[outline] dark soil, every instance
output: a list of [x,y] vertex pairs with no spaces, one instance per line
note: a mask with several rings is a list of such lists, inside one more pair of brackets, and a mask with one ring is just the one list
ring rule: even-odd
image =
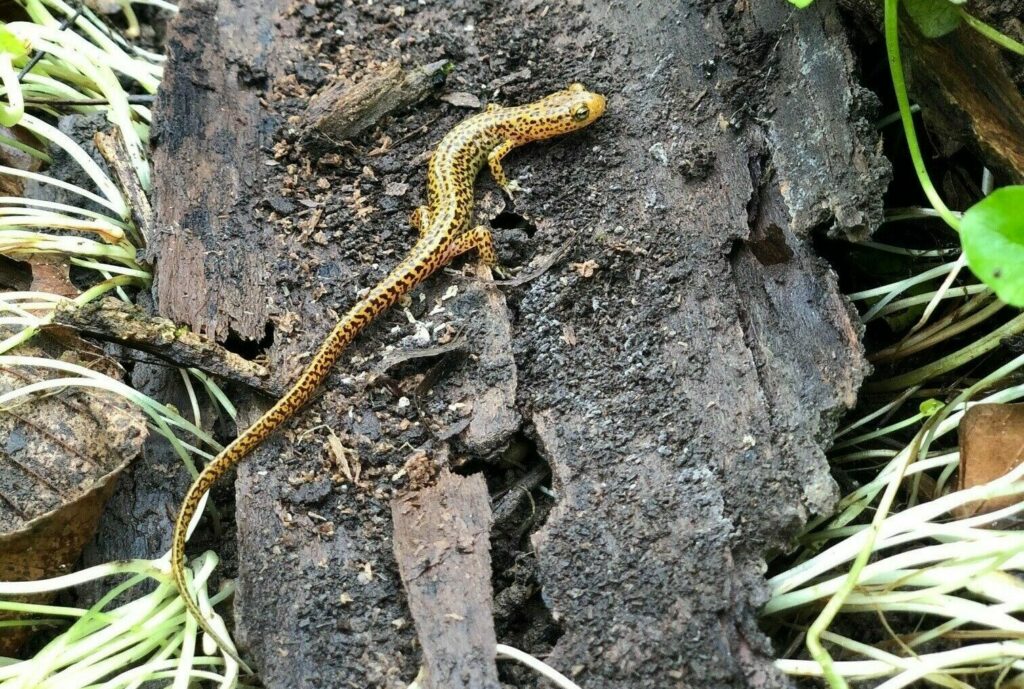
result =
[[[522,286],[498,288],[481,283],[463,263],[436,277],[368,328],[337,367],[319,399],[240,467],[236,488],[238,527],[238,632],[267,687],[406,687],[418,671],[419,651],[394,560],[389,502],[410,481],[405,462],[414,456],[487,477],[494,505],[517,480],[550,463],[551,486],[535,488],[492,537],[497,639],[541,656],[585,687],[785,687],[771,666],[772,648],[757,626],[766,554],[782,549],[809,516],[829,509],[836,494],[821,452],[841,411],[852,404],[864,371],[857,330],[829,270],[808,245],[813,232],[862,236],[878,222],[888,169],[869,121],[874,100],[856,84],[841,22],[826,2],[798,14],[786,2],[496,2],[193,3],[170,29],[167,78],[158,108],[155,146],[157,303],[160,313],[251,353],[263,350],[279,381],[291,380],[357,293],[382,278],[414,240],[407,213],[423,201],[426,160],[438,139],[473,110],[432,99],[329,153],[309,156],[298,141],[309,96],[332,79],[353,80],[390,58],[411,66],[448,58],[456,65],[446,89],[504,105],[527,102],[576,80],[609,96],[608,115],[583,133],[513,152],[505,168],[530,190],[509,203],[485,174],[478,180],[478,214],[494,227],[503,264],[524,267],[573,243],[566,259]],[[387,353],[452,345],[448,351],[385,368]],[[505,663],[500,678],[511,686],[537,687],[535,675]],[[331,433],[346,447],[344,462],[331,448]],[[251,420],[265,401],[242,406]]]

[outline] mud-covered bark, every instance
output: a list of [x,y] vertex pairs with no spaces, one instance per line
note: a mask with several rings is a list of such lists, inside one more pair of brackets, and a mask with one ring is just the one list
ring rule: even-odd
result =
[[[597,227],[615,241],[591,249],[605,280],[579,281],[563,298],[579,305],[567,316],[580,344],[568,349],[537,338],[522,377],[533,395],[535,433],[552,466],[560,501],[536,540],[545,596],[565,628],[552,659],[559,667],[584,667],[579,679],[587,686],[779,686],[785,683],[769,669],[772,650],[753,622],[763,597],[763,553],[779,547],[809,515],[829,509],[834,495],[821,449],[839,411],[852,403],[863,372],[856,330],[827,267],[813,256],[808,237],[818,224],[837,233],[861,234],[877,221],[887,169],[877,150],[877,137],[861,116],[865,98],[851,82],[852,65],[837,18],[824,6],[794,16],[783,4],[754,3],[747,13],[612,9],[604,25],[618,40],[617,73],[642,75],[621,87],[620,118],[612,136],[616,166],[603,172],[601,184],[613,194],[599,194]],[[679,158],[695,149],[715,163],[702,178],[687,177]],[[524,299],[524,320],[553,296],[536,289]]]
[[[521,103],[577,80],[609,95],[608,115],[584,132],[512,153],[505,168],[528,189],[510,204],[484,175],[478,183],[479,216],[495,226],[503,263],[528,266],[574,242],[567,258],[519,285],[487,286],[466,273],[440,273],[368,328],[338,365],[319,398],[239,469],[239,632],[267,687],[407,687],[421,662],[392,551],[389,500],[409,479],[410,457],[485,475],[497,496],[537,472],[527,437],[551,467],[554,501],[530,482],[517,524],[504,525],[494,556],[498,640],[526,646],[588,688],[786,686],[771,667],[772,648],[755,621],[764,596],[764,553],[780,549],[812,513],[829,510],[835,495],[822,452],[838,414],[852,403],[864,370],[856,328],[831,273],[809,244],[814,230],[861,237],[878,222],[888,171],[871,124],[871,99],[857,86],[841,23],[828,2],[797,13],[786,2],[462,2],[404,6],[264,3],[242,9],[225,2],[187,8],[175,28],[161,108],[155,177],[175,180],[156,188],[157,227],[166,229],[158,251],[161,312],[222,336],[230,330],[257,341],[270,321],[277,326],[269,356],[274,375],[289,381],[357,293],[382,278],[415,239],[405,217],[422,199],[426,158],[439,137],[472,111],[454,103]],[[392,58],[407,65],[451,59],[450,97],[380,121],[377,128],[330,155],[307,156],[294,125],[330,71],[352,76]],[[535,687],[537,678],[503,669],[505,681]],[[196,192],[224,178],[227,199]],[[425,354],[395,358],[391,347]]]

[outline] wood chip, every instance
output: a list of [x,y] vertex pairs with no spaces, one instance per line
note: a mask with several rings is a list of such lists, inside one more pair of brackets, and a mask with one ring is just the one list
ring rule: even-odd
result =
[[374,125],[383,117],[393,112],[409,108],[423,100],[443,84],[452,65],[447,61],[443,60],[404,71],[398,62],[390,62],[377,70],[366,74],[354,85],[343,84],[330,86],[313,98],[305,115],[303,144],[314,150],[328,149],[365,131]]
[[408,493],[392,502],[395,554],[422,649],[425,671],[422,686],[426,689],[499,689],[494,650],[496,640],[493,619],[489,536],[491,517],[487,487],[482,475],[462,477],[443,470],[434,485]]
[[473,109],[478,109],[482,107],[480,99],[474,94],[462,91],[457,91],[453,92],[447,92],[441,95],[440,100],[448,103],[457,107]]

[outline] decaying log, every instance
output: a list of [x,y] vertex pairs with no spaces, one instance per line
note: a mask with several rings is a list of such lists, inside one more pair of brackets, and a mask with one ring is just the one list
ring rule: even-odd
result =
[[306,122],[304,126],[306,145],[315,150],[322,151],[354,137],[376,124],[384,116],[413,106],[439,90],[445,84],[445,78],[452,68],[451,61],[444,60],[405,70],[399,62],[388,62],[373,72],[363,75],[355,84],[337,83],[328,87],[313,98],[304,116]]
[[[872,97],[852,81],[855,69],[836,10],[821,2],[800,13],[775,3],[673,5],[645,3],[588,10],[616,39],[608,62],[613,73],[636,76],[615,81],[607,132],[610,161],[592,187],[598,208],[588,218],[605,237],[582,250],[601,267],[590,280],[574,278],[564,288],[539,279],[520,302],[519,346],[535,353],[520,367],[521,395],[531,399],[538,449],[550,460],[557,502],[545,526],[534,536],[545,599],[565,630],[548,660],[586,687],[782,687],[789,683],[772,669],[773,648],[757,628],[756,611],[764,599],[764,552],[785,547],[785,535],[813,514],[830,510],[835,494],[821,446],[843,409],[853,404],[864,370],[856,324],[827,266],[815,257],[808,238],[814,230],[864,237],[879,222],[888,169],[872,126]],[[559,301],[582,305],[561,316],[575,334],[573,346],[558,344],[548,305]],[[546,168],[532,186],[558,185],[558,172]],[[546,325],[547,337],[530,333]]]
[[[913,101],[921,107],[921,114],[931,135],[929,140],[945,158],[966,147],[985,161],[987,166],[999,175],[1001,183],[1020,183],[1024,178],[1024,148],[1019,143],[1024,140],[1024,99],[1012,76],[1013,55],[1001,49],[964,22],[948,34],[935,38],[925,37],[906,11],[900,11],[899,36],[908,90]],[[871,0],[842,0],[860,31],[872,36],[883,51],[883,16],[881,4]],[[987,20],[986,14],[1001,14],[1015,19],[1001,29],[1020,40],[1020,19],[1024,6],[1016,1],[1003,4],[976,3],[966,7],[971,14]]]
[[[243,340],[259,342],[265,339],[269,316],[272,267],[263,260],[274,242],[251,197],[260,192],[259,181],[264,170],[269,123],[256,92],[239,86],[278,65],[273,53],[274,41],[253,39],[261,36],[258,28],[277,12],[277,5],[270,0],[220,8],[215,1],[193,1],[177,20],[177,29],[168,35],[167,48],[173,69],[167,70],[157,99],[153,129],[153,208],[157,222],[148,248],[156,260],[154,289],[158,313],[196,332],[221,341],[233,333]],[[214,30],[222,11],[240,22]]]
[[461,477],[443,470],[435,484],[398,497],[392,503],[395,554],[423,653],[424,689],[495,689],[499,688],[495,658],[496,637],[493,623],[489,535],[491,516],[486,483],[481,476]]
[[978,147],[982,158],[1008,182],[1024,182],[1024,102],[1024,97],[1009,75],[998,47],[968,27],[962,26],[939,40],[923,37],[910,21],[902,23],[901,37],[907,42],[905,51],[912,60],[912,77],[909,87],[915,101],[920,104],[927,124],[946,153],[953,153],[952,145]]
[[[880,152],[874,98],[853,82],[855,69],[835,7],[822,2],[798,13],[784,2],[496,3],[349,6],[220,0],[185,10],[172,31],[159,146],[157,224],[170,265],[161,275],[160,302],[211,332],[259,339],[272,313],[281,323],[269,352],[275,375],[287,380],[361,291],[379,281],[416,239],[405,218],[423,199],[424,164],[434,143],[468,112],[434,100],[386,121],[377,148],[355,147],[329,159],[310,156],[284,124],[306,111],[295,73],[310,81],[328,54],[338,74],[357,74],[387,58],[418,64],[455,54],[459,88],[485,102],[522,104],[576,80],[609,95],[606,117],[584,131],[510,154],[505,168],[531,189],[497,212],[499,193],[484,174],[477,183],[482,222],[494,221],[502,262],[522,266],[577,239],[572,257],[522,285],[464,287],[467,278],[441,272],[361,333],[315,402],[238,468],[239,631],[267,686],[408,687],[420,658],[392,551],[390,500],[409,478],[402,468],[413,453],[487,471],[504,446],[529,436],[552,469],[554,508],[531,546],[508,537],[505,558],[531,561],[538,577],[521,588],[558,619],[557,633],[524,636],[529,648],[588,688],[784,687],[755,616],[764,598],[764,553],[781,551],[810,514],[829,510],[836,495],[821,449],[864,374],[855,324],[828,267],[813,254],[812,233],[865,236],[880,222],[889,169]],[[467,354],[434,376],[412,362],[373,378],[382,350],[436,347],[463,335]],[[285,190],[280,215],[309,211],[317,232],[294,232],[295,221],[253,222],[248,212]],[[520,628],[554,629],[545,619],[518,618],[500,634]],[[203,195],[222,178],[233,204]]]

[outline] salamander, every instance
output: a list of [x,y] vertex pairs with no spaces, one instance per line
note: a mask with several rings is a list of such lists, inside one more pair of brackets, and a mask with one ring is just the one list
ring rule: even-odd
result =
[[512,107],[491,106],[459,123],[441,141],[429,162],[427,180],[427,204],[412,211],[411,222],[420,236],[405,258],[363,297],[356,302],[331,331],[293,385],[277,402],[203,468],[185,495],[174,526],[170,561],[173,577],[189,613],[222,650],[239,663],[246,672],[250,670],[212,628],[187,590],[185,551],[188,529],[202,498],[212,485],[308,402],[347,346],[370,322],[425,279],[460,255],[475,249],[484,265],[498,266],[490,230],[482,225],[471,227],[474,180],[486,162],[497,184],[511,196],[519,187],[507,179],[500,161],[515,147],[578,130],[589,125],[605,113],[605,96],[588,91],[576,82],[533,103]]

